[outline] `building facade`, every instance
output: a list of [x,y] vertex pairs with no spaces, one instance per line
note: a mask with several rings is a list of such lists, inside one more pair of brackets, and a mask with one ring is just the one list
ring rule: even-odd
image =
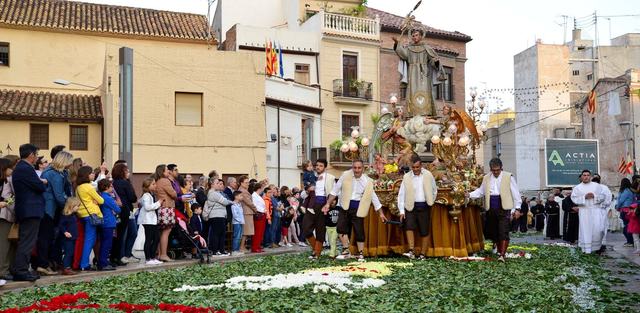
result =
[[[215,40],[209,35],[206,17],[202,15],[66,1],[40,0],[25,1],[9,0],[2,2],[0,21],[2,40],[9,48],[9,66],[0,66],[0,89],[70,95],[79,98],[99,99],[101,111],[94,114],[101,119],[102,131],[89,125],[87,153],[70,152],[85,158],[87,163],[97,167],[103,159],[110,165],[117,159],[126,159],[137,181],[154,171],[157,164],[177,163],[182,173],[208,173],[212,168],[225,175],[248,174],[254,177],[265,177],[266,137],[264,115],[264,79],[257,73],[256,62],[250,53],[217,52]],[[42,108],[37,108],[37,114],[45,114],[51,110],[67,109],[71,102],[60,102],[44,96]],[[51,124],[48,145],[72,143],[58,137],[58,124]],[[0,127],[24,131],[25,126],[12,126],[0,120]],[[71,123],[85,115],[74,113],[62,123]],[[15,123],[40,123],[39,119],[31,116]],[[29,142],[28,135],[22,134],[18,142]],[[53,81],[67,81],[67,86],[56,86]],[[107,16],[120,16],[122,19],[108,19]]]
[[579,104],[599,78],[621,76],[629,67],[639,67],[640,47],[632,45],[637,43],[637,34],[627,34],[614,39],[611,46],[593,47],[593,41],[582,39],[580,29],[575,29],[572,40],[563,45],[543,44],[540,40],[533,46],[514,56],[514,97],[516,116],[516,149],[517,176],[521,178],[518,185],[524,190],[538,190],[547,188],[545,181],[544,138],[583,138],[583,133],[582,113],[579,108]]
[[[640,147],[637,143],[640,136],[640,132],[634,127],[640,120],[640,69],[630,69],[624,75],[614,78],[600,78],[593,89],[596,96],[596,111],[592,114],[586,110],[587,102],[586,98],[580,104],[582,111],[584,138],[599,140],[600,173],[604,183],[608,185],[617,186],[622,178],[626,177],[630,178],[632,174],[618,171],[622,160],[627,163],[631,161],[635,162],[640,154]],[[630,169],[637,173],[637,164]]]

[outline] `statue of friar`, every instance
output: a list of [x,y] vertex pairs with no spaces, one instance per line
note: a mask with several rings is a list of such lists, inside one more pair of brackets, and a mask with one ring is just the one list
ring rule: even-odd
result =
[[435,81],[444,81],[446,77],[437,53],[427,44],[423,42],[424,32],[422,29],[416,28],[411,30],[411,42],[407,45],[400,45],[397,38],[393,36],[394,45],[394,49],[400,58],[408,63],[407,80],[408,78],[407,95],[408,110],[411,116],[425,115],[430,116],[436,116],[436,108],[432,93],[432,88]]

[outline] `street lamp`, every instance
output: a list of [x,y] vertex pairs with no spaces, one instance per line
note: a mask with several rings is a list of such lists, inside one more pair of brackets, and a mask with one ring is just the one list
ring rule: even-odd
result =
[[83,87],[90,88],[93,90],[97,89],[101,86],[96,87],[83,84],[69,81],[67,80],[58,78],[53,81],[53,83],[64,86],[73,85],[81,86]]

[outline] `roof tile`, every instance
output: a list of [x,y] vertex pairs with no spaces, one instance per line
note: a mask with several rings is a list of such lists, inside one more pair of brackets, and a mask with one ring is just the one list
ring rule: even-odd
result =
[[[396,15],[380,10],[368,7],[366,11],[367,16],[370,18],[375,18],[377,15],[380,19],[380,22],[383,29],[390,29],[400,31],[405,18],[401,16]],[[418,22],[426,32],[428,37],[430,35],[432,36],[443,37],[461,41],[468,42],[473,39],[469,36],[457,31],[448,31],[435,28],[428,26]]]
[[0,26],[23,26],[53,30],[69,30],[82,32],[107,33],[122,35],[207,41],[207,20],[204,15],[139,8],[88,3],[63,0],[0,0]]
[[29,118],[43,118],[55,120],[71,120],[98,121],[102,119],[102,106],[100,96],[90,95],[65,94],[46,92],[35,92],[15,90],[0,90],[0,118],[10,118],[14,119]]

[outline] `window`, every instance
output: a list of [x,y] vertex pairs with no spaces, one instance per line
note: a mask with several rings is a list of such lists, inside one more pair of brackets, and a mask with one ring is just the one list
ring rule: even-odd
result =
[[175,92],[175,126],[202,126],[202,106],[203,94],[199,93]]
[[565,129],[563,128],[556,128],[558,129],[554,129],[554,138],[565,138]]
[[442,91],[441,84],[433,84],[432,89],[432,95],[435,100],[442,100]]
[[591,133],[594,138],[596,134],[596,126],[595,117],[592,117],[591,120]]
[[9,43],[4,42],[0,42],[0,66],[9,66]]
[[308,85],[310,84],[310,77],[309,64],[297,64],[296,62],[295,67],[295,73],[294,80],[298,83]]
[[49,148],[49,124],[30,124],[30,143],[34,144],[39,149],[43,150]]
[[400,87],[399,98],[401,100],[405,100],[407,95],[407,84],[405,83],[400,83]]
[[567,138],[572,139],[577,138],[578,135],[575,128],[558,128],[554,129],[554,138]]
[[357,97],[357,88],[352,88],[353,85],[352,82],[358,80],[358,58],[357,54],[349,53],[345,53],[343,56],[343,96],[352,97]]
[[88,150],[88,126],[75,126],[71,125],[70,128],[70,145],[69,150],[80,150],[84,151]]
[[343,112],[342,115],[341,119],[342,137],[350,137],[353,129],[351,128],[354,126],[360,126],[360,117],[359,113],[351,112]]
[[444,100],[447,101],[453,101],[453,68],[448,67],[444,67],[444,69],[446,80],[441,84],[443,87],[443,92]]
[[592,73],[590,74],[587,75],[587,80],[593,80],[593,74]]
[[579,70],[573,70],[572,72],[573,76],[579,76],[580,74]]
[[573,139],[577,138],[576,135],[576,129],[574,128],[566,128],[565,133],[565,138]]

